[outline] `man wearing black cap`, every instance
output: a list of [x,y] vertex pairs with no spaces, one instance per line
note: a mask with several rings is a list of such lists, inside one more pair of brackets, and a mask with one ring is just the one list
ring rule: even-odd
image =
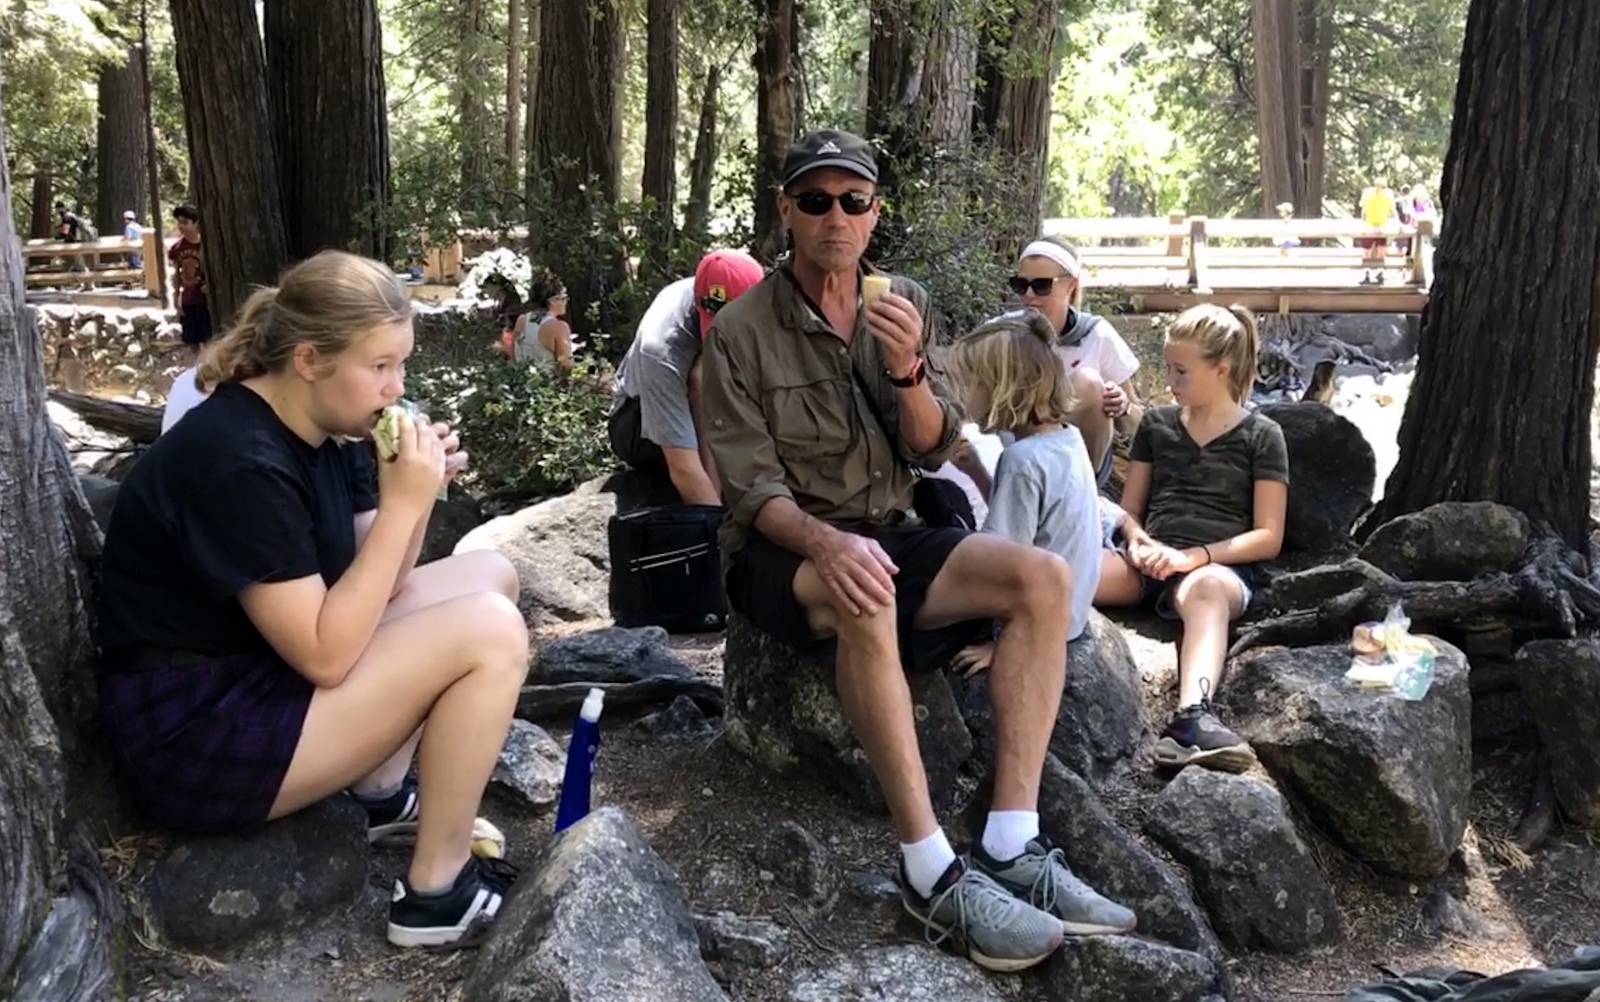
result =
[[[757,627],[803,649],[836,637],[836,679],[842,704],[888,800],[902,850],[901,880],[906,907],[937,936],[956,935],[974,961],[992,969],[1017,970],[1045,959],[1067,934],[1121,933],[1134,927],[1134,915],[1078,881],[1039,828],[1036,793],[1063,686],[1071,578],[1066,564],[1048,552],[987,535],[922,525],[910,510],[915,468],[935,470],[954,452],[961,416],[923,359],[928,296],[914,281],[879,273],[861,261],[879,214],[876,161],[868,143],[847,133],[825,130],[807,136],[788,151],[777,198],[794,253],[752,289],[717,314],[704,354],[707,430],[729,512],[721,539],[730,603]],[[918,745],[905,670],[942,670],[957,646],[973,638],[974,621],[999,621],[1001,631],[989,678],[997,733],[993,808],[970,863],[957,857],[935,819]]]

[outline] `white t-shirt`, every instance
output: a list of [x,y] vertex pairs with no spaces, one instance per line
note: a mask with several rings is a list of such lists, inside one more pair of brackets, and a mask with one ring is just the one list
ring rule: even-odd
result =
[[1097,322],[1077,345],[1069,347],[1058,343],[1055,350],[1069,374],[1079,366],[1093,368],[1099,372],[1103,380],[1119,385],[1130,379],[1139,368],[1139,361],[1121,336],[1109,322],[1102,318]]
[[[987,515],[987,504],[974,482],[951,462],[947,462],[930,475],[956,483],[964,491],[972,507],[976,524],[982,526]],[[973,446],[979,458],[992,478],[996,463],[1003,449],[1003,443],[999,437],[981,432],[976,423],[969,422],[962,425],[962,434]]]
[[174,380],[163,413],[161,431],[162,435],[170,430],[184,414],[205,400],[208,394],[202,393],[196,383],[197,367],[191,366],[178,375]]
[[1026,545],[1035,545],[1061,556],[1071,567],[1069,640],[1078,638],[1087,627],[1093,597],[1100,579],[1102,530],[1096,480],[1081,434],[1070,424],[1059,431],[1037,434],[1016,440],[999,456],[983,531]]

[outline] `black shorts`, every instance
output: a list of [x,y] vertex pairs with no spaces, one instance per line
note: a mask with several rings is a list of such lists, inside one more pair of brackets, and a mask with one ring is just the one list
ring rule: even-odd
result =
[[615,455],[629,467],[642,473],[670,476],[663,451],[659,445],[644,438],[642,431],[642,407],[638,397],[627,397],[608,419],[609,440]]
[[180,306],[181,339],[184,344],[193,345],[200,345],[210,340],[214,333],[208,304],[203,302]]
[[[862,524],[840,527],[875,539],[898,568],[894,580],[902,664],[908,672],[921,673],[943,670],[963,646],[993,638],[992,620],[968,621],[934,630],[917,630],[913,624],[926,599],[928,589],[958,544],[972,533],[958,529]],[[835,638],[816,638],[794,591],[794,581],[804,558],[754,532],[744,546],[733,558],[726,582],[730,606],[763,631],[813,657],[831,664],[836,650]]]

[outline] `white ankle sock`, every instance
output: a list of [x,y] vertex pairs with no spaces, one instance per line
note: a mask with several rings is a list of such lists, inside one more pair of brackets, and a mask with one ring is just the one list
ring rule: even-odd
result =
[[998,861],[1010,861],[1025,852],[1028,841],[1037,837],[1040,832],[1039,813],[1032,811],[990,811],[982,838],[983,850],[992,858]]
[[906,875],[913,889],[924,898],[931,895],[934,886],[957,857],[944,832],[940,829],[916,843],[900,845],[905,865]]

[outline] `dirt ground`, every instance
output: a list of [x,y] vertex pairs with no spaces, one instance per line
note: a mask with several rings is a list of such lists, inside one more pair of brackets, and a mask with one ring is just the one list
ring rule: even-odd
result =
[[[814,913],[761,875],[754,853],[779,822],[795,820],[823,842],[844,871],[892,876],[894,841],[884,818],[854,808],[836,790],[809,779],[779,779],[752,766],[717,737],[689,743],[652,741],[618,718],[608,715],[596,782],[595,803],[622,806],[679,875],[692,909],[770,918],[790,930],[790,952],[780,967],[726,983],[735,1002],[778,1000],[795,970],[828,964],[831,956],[871,945],[919,940],[893,904],[843,891],[827,913]],[[1529,766],[1520,740],[1515,736],[1478,750],[1467,867],[1448,881],[1494,925],[1474,935],[1441,932],[1423,916],[1428,889],[1377,875],[1313,835],[1313,844],[1343,911],[1349,937],[1340,948],[1294,958],[1252,953],[1231,958],[1240,1002],[1277,1002],[1342,996],[1344,988],[1379,977],[1378,968],[1402,971],[1437,965],[1459,966],[1490,973],[1563,959],[1576,944],[1600,942],[1600,851],[1587,833],[1564,830],[1531,859],[1515,859],[1503,847],[1518,815]],[[128,966],[130,998],[144,1002],[321,1002],[444,1002],[461,997],[458,989],[473,954],[405,952],[390,948],[382,936],[389,888],[406,861],[400,851],[380,851],[375,858],[368,892],[350,922],[332,921],[301,937],[222,962],[152,950],[135,939]],[[1124,627],[1144,676],[1153,717],[1168,711],[1175,677],[1172,635],[1161,622],[1126,618]],[[550,817],[517,817],[490,803],[485,809],[509,834],[512,861],[529,861],[549,836]],[[1161,781],[1143,769],[1105,799],[1113,812],[1135,833]],[[719,648],[706,639],[683,638],[674,643],[703,675],[720,675]],[[1019,1000],[1042,998],[1036,982],[1025,974],[995,978],[1006,996]],[[968,839],[957,812],[945,819],[957,841]]]

